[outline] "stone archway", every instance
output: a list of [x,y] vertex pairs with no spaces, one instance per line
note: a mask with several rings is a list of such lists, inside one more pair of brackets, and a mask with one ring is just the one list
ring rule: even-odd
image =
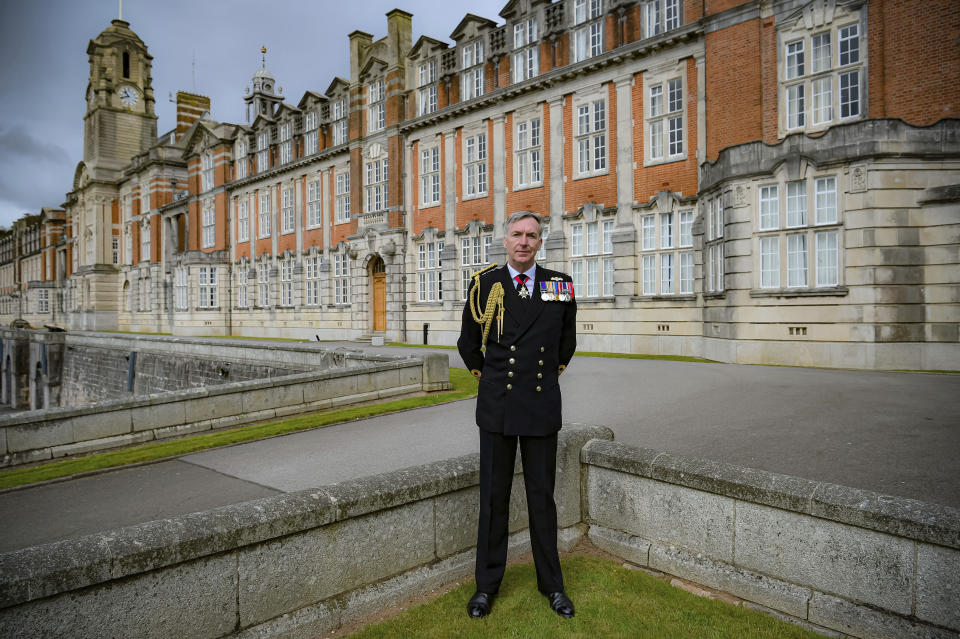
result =
[[386,264],[380,255],[374,255],[370,261],[368,267],[369,282],[372,302],[371,307],[371,327],[373,332],[386,332]]

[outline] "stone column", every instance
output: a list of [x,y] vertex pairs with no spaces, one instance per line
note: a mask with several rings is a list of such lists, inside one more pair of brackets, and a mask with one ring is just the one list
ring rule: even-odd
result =
[[563,97],[558,97],[547,102],[550,116],[550,154],[549,158],[550,176],[549,184],[550,194],[550,217],[549,232],[546,244],[547,261],[550,267],[566,272],[565,257],[565,250],[566,246],[562,220],[565,205],[564,196],[564,165],[563,161],[564,147]]
[[634,154],[632,96],[634,85],[634,79],[632,74],[615,79],[617,106],[617,210],[614,234],[612,239],[614,255],[614,284],[615,306],[619,308],[629,307],[636,288],[637,271],[636,256],[636,232],[633,222],[634,188]]
[[492,167],[490,185],[492,189],[493,201],[493,213],[494,235],[502,234],[502,226],[505,219],[506,207],[505,142],[505,123],[506,119],[504,115],[500,115],[493,118],[492,161]]

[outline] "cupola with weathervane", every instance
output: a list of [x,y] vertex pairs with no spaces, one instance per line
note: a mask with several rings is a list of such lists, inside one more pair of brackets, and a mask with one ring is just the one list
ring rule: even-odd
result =
[[92,178],[110,180],[116,178],[133,157],[147,150],[156,142],[157,122],[151,74],[152,58],[143,42],[129,27],[129,22],[115,18],[107,28],[88,44],[87,51],[90,67],[90,74],[86,94],[84,162]]
[[284,99],[282,95],[282,88],[277,87],[275,77],[266,69],[265,58],[267,49],[264,45],[261,49],[261,68],[256,71],[252,80],[252,89],[247,87],[244,99],[247,106],[246,119],[248,123],[255,119],[259,115],[264,115],[272,118],[276,112],[277,107]]

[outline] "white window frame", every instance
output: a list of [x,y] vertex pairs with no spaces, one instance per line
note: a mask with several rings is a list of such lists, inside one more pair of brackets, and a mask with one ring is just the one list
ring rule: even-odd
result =
[[385,82],[383,78],[379,78],[374,80],[366,85],[367,125],[367,134],[382,131],[385,127]]
[[249,308],[248,285],[248,269],[246,261],[241,261],[235,270],[237,279],[237,291],[236,306],[239,308]]
[[778,74],[780,105],[779,133],[781,137],[794,132],[818,132],[834,124],[866,117],[866,47],[865,34],[858,15],[837,16],[832,23],[808,30],[802,21],[795,27],[780,34]]
[[492,234],[482,233],[478,235],[465,236],[460,238],[461,291],[461,300],[466,301],[473,274],[489,263],[489,251],[492,244]]
[[429,60],[421,63],[418,68],[418,117],[435,112],[438,108],[438,93],[437,76],[436,72],[437,64],[436,60]]
[[608,173],[608,140],[609,122],[606,95],[576,102],[573,112],[573,129],[575,136],[575,155],[574,162],[575,178],[586,177]]
[[242,133],[235,145],[234,172],[234,179],[237,180],[246,178],[248,173],[247,144]]
[[151,232],[151,225],[149,217],[142,218],[140,229],[140,262],[151,261]]
[[333,146],[339,146],[349,141],[348,118],[348,114],[345,97],[333,101],[332,110],[333,116],[333,120],[331,125]]
[[269,261],[261,261],[256,263],[257,306],[260,308],[270,308],[270,270],[271,266]]
[[575,295],[580,298],[612,297],[614,293],[614,267],[612,241],[612,236],[614,229],[614,220],[601,218],[593,222],[578,222],[571,225],[570,264]]
[[646,88],[645,95],[645,110],[647,150],[645,154],[645,164],[650,165],[678,161],[687,157],[687,128],[685,124],[687,116],[685,74],[681,72],[670,77],[655,77],[645,81]]
[[174,306],[175,310],[184,311],[189,309],[189,269],[186,267],[179,267],[174,270]]
[[644,37],[649,38],[680,27],[682,23],[682,3],[678,0],[650,0],[643,5]]
[[442,261],[441,256],[444,246],[444,241],[427,241],[417,244],[418,303],[442,302],[442,292]]
[[319,152],[319,133],[318,129],[319,121],[318,115],[316,111],[308,111],[304,116],[304,155],[311,155]]
[[461,51],[461,101],[469,100],[484,95],[484,85],[485,81],[484,74],[484,55],[482,39],[478,38],[462,46]]
[[320,292],[321,288],[321,281],[320,268],[322,261],[320,256],[314,255],[309,255],[304,258],[304,306],[320,306],[321,302]]
[[539,75],[539,41],[538,24],[536,18],[530,17],[513,24],[513,52],[511,56],[511,67],[514,84]]
[[293,298],[293,293],[294,289],[293,284],[294,262],[293,258],[280,259],[280,306],[291,307],[294,305]]
[[351,208],[350,170],[348,168],[334,172],[335,192],[335,224],[350,222]]
[[388,208],[388,158],[386,155],[380,159],[368,160],[365,164],[365,213],[384,211]]
[[[814,289],[840,286],[841,281],[842,248],[840,244],[842,221],[839,212],[838,191],[839,177],[835,174],[808,176],[799,180],[763,185],[758,188],[757,251],[757,282],[760,289]],[[778,213],[785,210],[782,218]]]
[[322,225],[322,180],[317,176],[316,178],[307,180],[307,222],[306,226],[308,229],[317,228]]
[[514,190],[539,186],[543,184],[542,120],[539,114],[523,117],[515,117],[514,130],[514,145],[515,149],[514,172]]
[[295,232],[295,190],[293,186],[286,186],[281,189],[281,234],[289,234]]
[[471,134],[465,134],[463,138],[463,199],[472,199],[486,197],[488,189],[488,178],[489,172],[487,162],[488,153],[487,148],[487,131],[478,131]]
[[335,289],[334,296],[334,303],[337,305],[350,305],[350,299],[349,257],[344,253],[334,253],[334,285]]
[[202,248],[214,248],[216,241],[216,216],[215,211],[214,198],[210,197],[203,199],[201,207],[202,241]]
[[261,239],[271,237],[272,231],[272,193],[270,188],[259,194],[259,216],[258,237]]
[[425,208],[440,205],[441,182],[440,171],[440,149],[438,145],[420,147],[420,207]]
[[198,292],[197,307],[209,309],[218,307],[218,268],[214,266],[200,266],[198,270]]
[[264,130],[257,134],[257,172],[260,173],[267,171],[269,168],[269,156],[270,134],[268,130]]
[[245,195],[238,198],[236,202],[237,222],[237,242],[245,242],[249,241],[250,220],[249,217],[249,204],[248,199]]
[[573,18],[572,22],[575,26],[570,37],[570,54],[571,62],[576,63],[600,55],[604,50],[604,25],[603,0],[574,0],[572,4]]
[[278,128],[279,136],[279,165],[287,164],[291,162],[293,158],[292,151],[292,123],[288,121],[280,123]]
[[214,189],[214,155],[212,151],[208,151],[201,154],[201,192],[205,192]]

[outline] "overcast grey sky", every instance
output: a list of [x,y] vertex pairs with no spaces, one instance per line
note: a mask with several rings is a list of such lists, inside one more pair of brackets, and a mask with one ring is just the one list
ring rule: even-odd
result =
[[[348,34],[357,28],[379,39],[386,34],[386,13],[396,7],[413,14],[413,40],[424,34],[449,43],[449,35],[468,12],[502,23],[499,13],[508,0],[439,1],[423,0],[123,0],[123,18],[142,39],[153,57],[152,74],[159,134],[175,127],[175,105],[167,99],[179,89],[209,95],[214,120],[244,123],[244,90],[260,63],[260,46],[267,46],[267,67],[277,79],[287,102],[297,105],[305,90],[324,91],[335,76],[349,77]],[[60,206],[71,187],[76,164],[82,159],[82,131],[85,106],[84,93],[89,72],[86,46],[118,16],[118,0],[0,0],[0,226],[7,226],[26,213],[38,213],[43,206]]]

